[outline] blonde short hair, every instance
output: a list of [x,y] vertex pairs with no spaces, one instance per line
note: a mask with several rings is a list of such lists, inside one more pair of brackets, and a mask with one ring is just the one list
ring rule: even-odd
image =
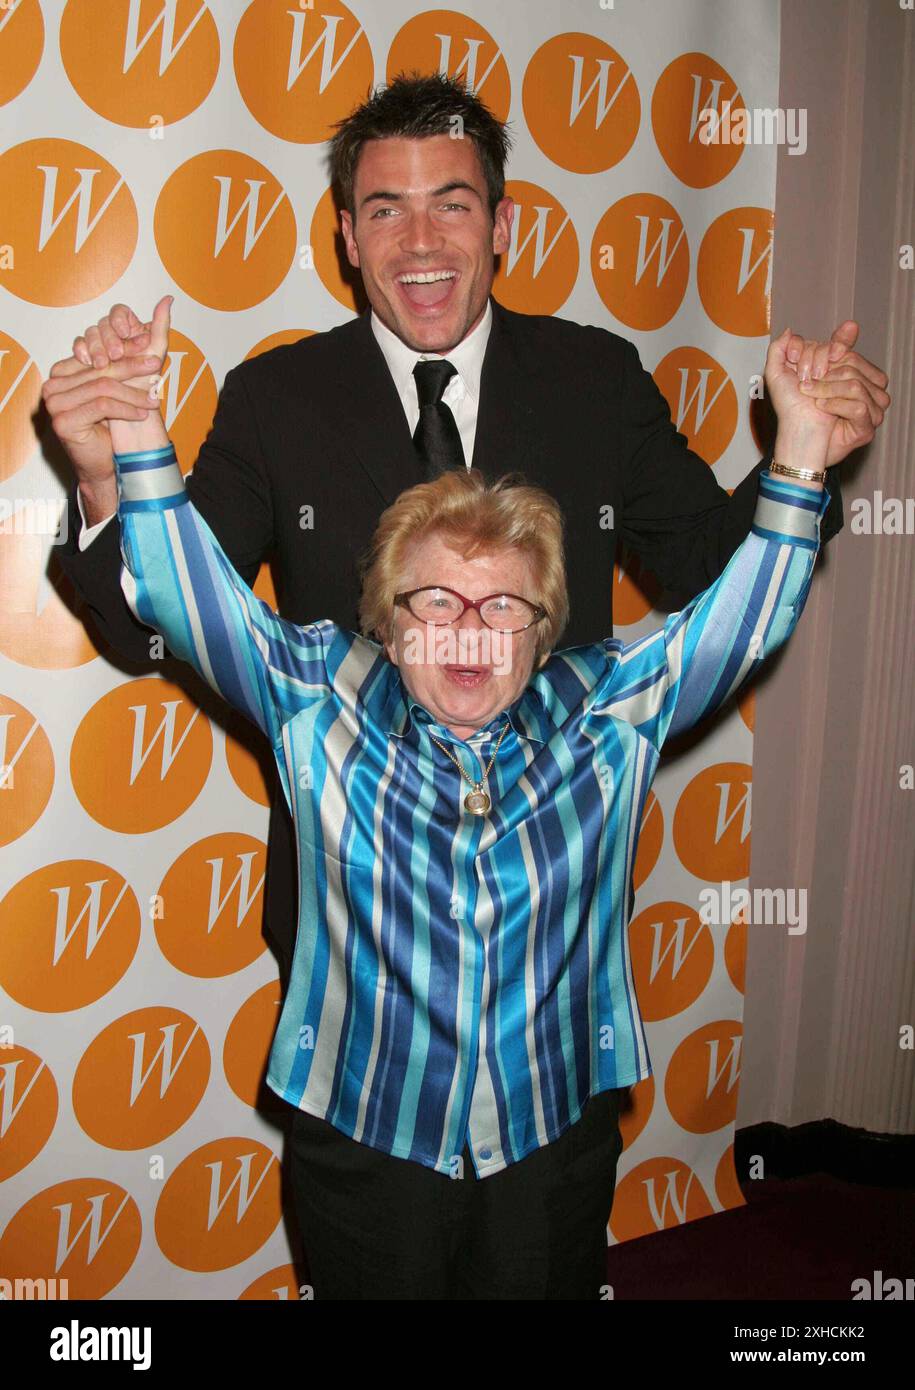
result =
[[362,566],[363,582],[359,613],[361,632],[386,644],[393,640],[395,595],[404,588],[404,572],[409,551],[419,541],[436,534],[468,558],[479,552],[519,549],[531,562],[536,592],[525,596],[542,605],[548,614],[536,627],[535,663],[551,650],[567,624],[569,609],[563,546],[563,519],[558,503],[545,489],[529,484],[519,472],[506,474],[490,484],[478,469],[447,471],[434,480],[406,489],[383,513]]

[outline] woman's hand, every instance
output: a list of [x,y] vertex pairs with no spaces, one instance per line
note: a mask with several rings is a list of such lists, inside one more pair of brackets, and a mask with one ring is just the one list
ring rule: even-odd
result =
[[827,343],[803,339],[788,329],[770,343],[765,370],[766,389],[778,420],[777,459],[787,463],[784,452],[804,455],[809,461],[798,466],[822,468],[836,465],[853,450],[873,440],[891,400],[886,391],[887,377],[880,369],[853,350],[859,327],[853,320],[840,323]]
[[130,420],[110,419],[108,423],[113,451],[117,454],[164,447],[169,441],[159,407],[162,378],[161,371],[167,354],[172,296],[164,296],[157,304],[152,316],[148,355],[156,359],[157,365],[153,371],[130,377],[125,383],[128,387],[144,390],[149,410],[145,419]]

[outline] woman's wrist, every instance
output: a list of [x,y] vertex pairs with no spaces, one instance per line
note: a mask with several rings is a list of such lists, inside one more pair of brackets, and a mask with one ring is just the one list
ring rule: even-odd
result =
[[[791,427],[780,423],[773,448],[773,462],[791,469],[818,472],[825,472],[828,450],[828,440],[824,439],[822,430],[812,431],[801,426]],[[813,491],[822,491],[824,485],[822,481],[789,477],[775,473],[775,477],[782,476],[784,480]]]
[[133,452],[166,447],[170,442],[159,409],[152,406],[146,419],[139,421],[109,420],[109,429],[113,453],[118,455]]

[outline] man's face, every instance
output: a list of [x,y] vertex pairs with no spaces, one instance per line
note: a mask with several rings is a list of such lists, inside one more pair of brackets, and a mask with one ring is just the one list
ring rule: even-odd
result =
[[414,351],[445,353],[462,341],[483,317],[494,276],[494,255],[507,252],[514,205],[508,197],[499,202],[494,223],[490,217],[485,180],[473,140],[440,135],[417,139],[394,137],[366,142],[359,157],[354,185],[355,223],[347,210],[340,214],[349,262],[361,271],[368,299],[383,323]]

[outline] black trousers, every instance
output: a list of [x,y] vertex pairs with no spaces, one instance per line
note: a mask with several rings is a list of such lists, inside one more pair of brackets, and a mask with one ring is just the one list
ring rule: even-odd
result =
[[324,1120],[295,1109],[289,1139],[293,1193],[315,1299],[470,1299],[503,1300],[600,1299],[607,1279],[606,1236],[622,1142],[618,1124],[620,1091],[610,1090],[589,1099],[578,1121],[556,1140],[486,1179],[477,1178],[467,1145],[463,1153],[463,1176],[454,1178],[407,1159],[393,1157],[351,1139]]

